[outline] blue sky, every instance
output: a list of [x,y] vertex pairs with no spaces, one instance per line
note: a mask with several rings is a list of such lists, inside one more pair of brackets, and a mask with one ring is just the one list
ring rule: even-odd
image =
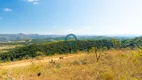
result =
[[10,33],[11,34],[20,33],[33,34],[31,33],[46,34],[66,34],[71,33],[85,35],[120,35],[124,34],[131,35],[142,35],[142,0],[0,0],[0,34],[6,34]]

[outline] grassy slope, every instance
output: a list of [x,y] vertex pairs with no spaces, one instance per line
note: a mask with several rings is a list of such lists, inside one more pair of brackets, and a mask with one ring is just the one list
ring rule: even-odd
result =
[[[136,50],[134,51],[124,49],[126,50],[112,50],[100,52],[97,52],[102,54],[102,55],[99,61],[97,62],[95,57],[95,53],[91,53],[85,54],[87,53],[82,53],[78,52],[78,54],[67,55],[61,55],[44,58],[43,60],[50,59],[56,59],[62,56],[65,58],[63,59],[55,60],[55,62],[51,63],[51,61],[43,62],[32,61],[30,65],[21,67],[5,68],[1,69],[0,72],[0,79],[2,80],[6,79],[23,80],[142,80],[142,56],[138,55],[141,53]],[[6,66],[10,64],[15,64],[19,62],[15,62],[13,63],[6,63],[4,64],[2,63],[0,64]],[[20,63],[29,62],[32,60],[28,60],[24,61],[20,61],[22,62]],[[38,76],[36,75],[40,73],[42,75]],[[41,59],[43,58],[39,58],[37,59]]]
[[7,52],[11,49],[18,47],[22,47],[24,45],[16,44],[14,45],[0,45],[0,53]]

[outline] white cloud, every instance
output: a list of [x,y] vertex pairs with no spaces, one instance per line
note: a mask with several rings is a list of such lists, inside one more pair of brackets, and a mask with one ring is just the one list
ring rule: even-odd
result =
[[28,2],[33,2],[35,0],[28,0]]
[[39,3],[37,2],[33,2],[34,5],[37,5]]
[[28,2],[39,2],[39,0],[28,0]]
[[32,5],[37,5],[38,4],[40,0],[27,0],[28,2],[34,4]]
[[13,10],[9,8],[4,8],[4,11],[9,12],[11,12]]
[[71,33],[80,35],[85,34],[86,34],[86,35],[90,33],[91,35],[94,31],[93,27],[87,26],[85,26],[83,27],[79,28],[81,27],[71,28],[67,29],[63,31],[65,35],[66,34],[67,34]]

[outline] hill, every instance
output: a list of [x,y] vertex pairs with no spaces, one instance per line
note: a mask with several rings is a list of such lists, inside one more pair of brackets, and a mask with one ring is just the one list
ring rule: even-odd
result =
[[[38,42],[39,43],[49,41],[55,41],[64,40],[65,39],[65,35],[46,35],[32,34],[26,34],[21,33],[17,34],[0,34],[0,42],[16,41],[25,40],[33,40],[33,42],[37,43]],[[78,40],[99,40],[108,39],[109,40],[113,38],[120,39],[121,40],[133,38],[134,37],[120,36],[88,36],[90,35],[83,36],[79,35],[77,36]]]
[[141,50],[142,46],[142,37],[138,37],[133,39],[120,40],[116,39],[106,40],[108,39],[104,40],[83,40],[71,41],[65,42],[67,41],[50,42],[37,44],[38,43],[25,46],[12,49],[11,49],[7,52],[0,53],[0,60],[5,61],[21,60],[22,59],[34,57],[44,55],[48,56],[51,55],[58,54],[75,53],[78,51],[84,51],[89,52],[93,47],[96,50],[108,50],[114,48],[114,49],[129,48],[131,49],[140,48]]
[[142,51],[138,50],[131,50],[123,49],[121,50],[112,50],[98,51],[99,54],[101,54],[101,56],[99,60],[97,62],[96,54],[93,52],[85,53],[87,52],[79,52],[75,54],[57,55],[52,56],[48,57],[38,57],[35,59],[31,59],[27,60],[19,61],[4,63],[0,63],[1,70],[0,71],[0,80],[141,80],[142,78],[142,61],[141,63],[142,55]]

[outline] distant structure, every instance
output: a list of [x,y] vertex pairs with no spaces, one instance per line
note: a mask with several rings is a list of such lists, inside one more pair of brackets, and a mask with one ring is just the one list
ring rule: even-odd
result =
[[[76,47],[76,43],[77,37],[73,34],[68,34],[65,38],[65,43],[66,41],[69,47],[69,52],[72,53],[72,48],[75,47]],[[72,39],[72,41],[68,41],[71,39]]]
[[77,37],[73,34],[69,34],[65,37],[65,41],[68,41],[70,38],[71,36],[75,42],[77,39]]

